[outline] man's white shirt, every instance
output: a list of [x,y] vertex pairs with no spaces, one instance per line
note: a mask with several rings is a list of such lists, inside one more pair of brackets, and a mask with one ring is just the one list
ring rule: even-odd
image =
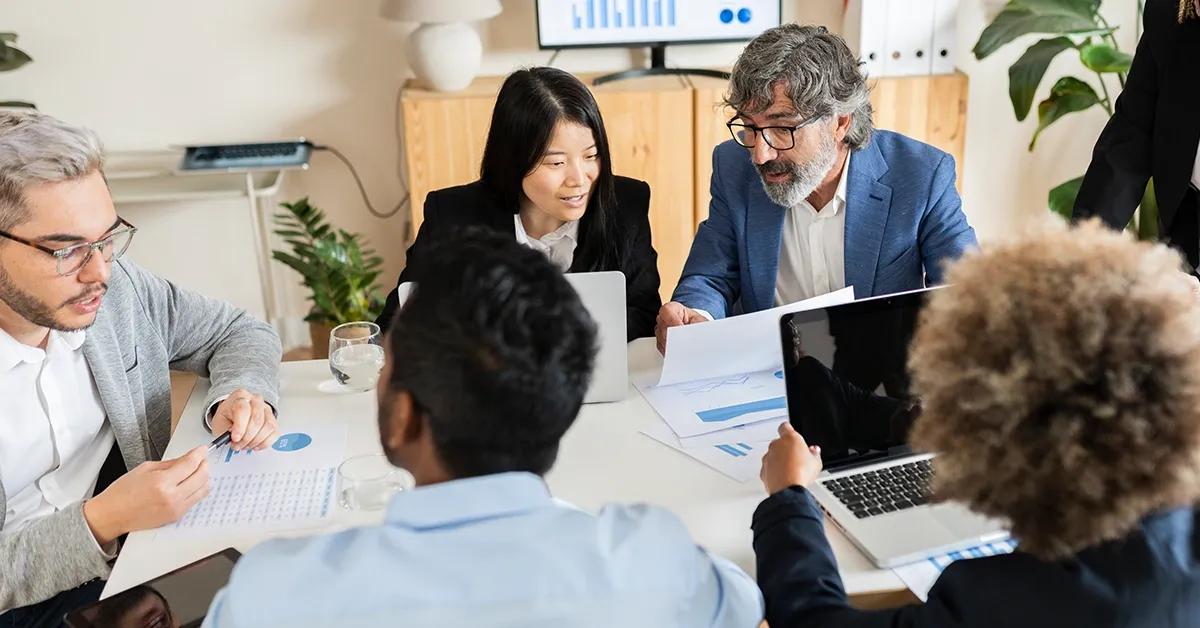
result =
[[99,472],[115,442],[96,386],[82,351],[86,332],[50,332],[45,350],[27,346],[0,330],[0,424],[0,474],[7,499],[4,533],[14,530],[92,496]]

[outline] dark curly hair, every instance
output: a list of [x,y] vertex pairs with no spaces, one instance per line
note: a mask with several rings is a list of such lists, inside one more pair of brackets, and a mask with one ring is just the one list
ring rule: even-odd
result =
[[547,472],[555,460],[559,441],[577,415],[590,380],[596,348],[596,328],[582,302],[560,272],[542,254],[518,244],[511,238],[472,229],[431,249],[414,279],[416,287],[392,323],[388,342],[392,368],[388,392],[402,389],[411,393],[428,423],[441,460],[457,478],[511,471]]
[[923,314],[910,356],[914,390],[924,405],[911,439],[920,448],[941,452],[936,459],[935,494],[941,499],[958,499],[980,513],[1008,519],[1023,551],[1049,560],[1069,556],[1089,546],[1124,536],[1153,510],[1190,503],[1200,496],[1200,307],[1177,254],[1164,246],[1140,243],[1091,221],[1075,228],[1051,227],[1018,241],[967,255],[949,268],[948,281],[956,287],[933,294]]

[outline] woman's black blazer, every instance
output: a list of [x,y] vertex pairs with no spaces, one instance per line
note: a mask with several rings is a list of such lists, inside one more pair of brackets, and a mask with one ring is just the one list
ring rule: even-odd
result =
[[[661,304],[656,252],[652,245],[648,215],[650,187],[643,181],[616,175],[615,184],[616,205],[613,214],[620,223],[620,231],[626,234],[622,260],[614,268],[597,268],[594,260],[584,258],[582,242],[576,249],[576,255],[568,272],[607,271],[622,271],[626,277],[627,340],[653,335],[654,323]],[[485,190],[480,181],[468,184],[434,191],[427,195],[424,207],[424,220],[414,242],[407,251],[406,267],[401,273],[396,285],[410,280],[417,274],[427,249],[435,243],[454,236],[469,227],[485,227],[515,238],[512,213],[501,208]],[[392,289],[377,323],[385,330],[389,327],[398,305],[396,291]]]

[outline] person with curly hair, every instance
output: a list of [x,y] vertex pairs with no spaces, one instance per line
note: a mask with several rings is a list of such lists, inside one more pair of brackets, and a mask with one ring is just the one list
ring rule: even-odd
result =
[[1196,504],[1200,493],[1200,305],[1177,253],[1162,245],[1136,242],[1093,221],[1071,228],[1054,226],[1014,242],[965,256],[947,270],[953,289],[935,292],[922,313],[909,358],[913,390],[923,406],[910,438],[918,448],[936,452],[934,500],[957,500],[979,513],[1008,520],[1019,549],[1014,554],[958,561],[946,568],[922,605],[868,612],[850,608],[823,529],[821,511],[806,489],[821,473],[821,454],[785,422],[763,461],[762,479],[770,496],[755,510],[753,524],[757,570],[772,628],[803,626],[839,627],[995,626],[1180,627],[1200,624],[1200,526],[1196,526]]

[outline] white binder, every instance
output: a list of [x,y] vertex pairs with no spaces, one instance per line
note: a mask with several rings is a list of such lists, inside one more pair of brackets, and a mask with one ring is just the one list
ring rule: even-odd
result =
[[932,70],[930,49],[933,39],[932,27],[935,0],[887,0],[888,5],[885,43],[886,53],[883,65],[883,74],[890,76],[928,75]]
[[959,0],[933,0],[934,4],[933,14],[932,41],[930,49],[931,59],[931,70],[933,74],[949,74],[955,72],[955,62],[957,41],[956,25]]
[[885,41],[887,28],[888,6],[889,0],[849,0],[844,18],[843,33],[849,46],[862,63],[860,70],[868,77],[875,78],[883,75],[883,62],[885,54]]

